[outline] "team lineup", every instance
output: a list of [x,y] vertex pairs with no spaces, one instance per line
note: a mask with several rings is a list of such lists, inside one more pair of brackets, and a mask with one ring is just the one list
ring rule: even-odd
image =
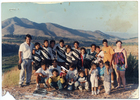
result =
[[[127,54],[126,50],[122,47],[122,41],[118,40],[116,42],[116,47],[114,50],[110,45],[109,47],[108,42],[106,39],[102,40],[103,47],[101,48],[95,44],[91,44],[91,45],[90,49],[85,49],[85,47],[79,47],[79,44],[80,45],[78,41],[74,41],[73,45],[74,47],[69,46],[71,45],[65,45],[65,44],[64,40],[60,40],[58,44],[55,43],[55,40],[51,40],[50,43],[48,40],[44,40],[44,42],[42,46],[39,42],[34,43],[36,44],[31,43],[32,36],[28,33],[25,37],[25,42],[20,45],[19,50],[19,63],[21,66],[19,85],[20,87],[24,87],[23,86],[25,75],[25,70],[26,72],[26,85],[30,85],[31,77],[32,75],[36,76],[36,89],[40,89],[40,83],[44,83],[44,87],[51,88],[61,91],[64,89],[70,91],[79,89],[81,91],[86,91],[90,92],[91,89],[91,95],[96,95],[100,94],[100,90],[102,86],[104,87],[105,91],[105,95],[109,95],[112,88],[116,88],[117,89],[121,87],[120,80],[121,78],[124,89],[127,90],[125,86],[126,82],[125,75],[125,71],[128,66],[127,65]],[[114,87],[114,71],[115,71],[117,83],[117,87]]]

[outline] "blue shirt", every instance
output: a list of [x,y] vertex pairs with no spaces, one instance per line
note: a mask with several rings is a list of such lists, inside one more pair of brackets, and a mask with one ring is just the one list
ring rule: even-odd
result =
[[99,67],[97,67],[99,76],[103,76],[104,75],[104,71],[105,67],[103,65],[102,69]]

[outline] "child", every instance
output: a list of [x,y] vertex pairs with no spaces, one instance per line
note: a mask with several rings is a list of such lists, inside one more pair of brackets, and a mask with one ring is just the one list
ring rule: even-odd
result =
[[64,45],[64,40],[60,40],[59,43],[59,44],[56,48],[55,50],[57,51],[57,57],[58,65],[61,66],[65,66],[65,62],[66,58],[65,51],[66,47]]
[[94,63],[99,63],[99,61],[103,60],[104,56],[104,55],[103,51],[101,51],[99,46],[96,46],[96,61],[95,59]]
[[65,82],[62,84],[65,89],[67,86],[67,82],[66,77],[68,70],[67,72],[67,68],[66,70],[65,68],[61,66],[61,70],[60,77],[64,78]]
[[98,84],[99,82],[98,87],[97,95],[98,94],[99,94],[101,86],[103,85],[104,75],[104,70],[105,68],[103,64],[103,63],[102,59],[100,62],[99,60],[99,67],[97,67],[99,76]]
[[44,40],[44,47],[42,48],[41,49],[42,56],[44,61],[50,65],[52,65],[52,59],[54,59],[54,57],[53,57],[51,48],[48,46],[48,40]]
[[[80,70],[82,71],[79,71],[79,76],[81,76],[77,79],[79,80],[75,82],[75,89],[77,89],[77,86],[81,92],[82,92],[83,88],[85,88],[88,92],[89,90],[89,85],[88,81],[87,81],[85,76],[84,75],[84,71]],[[78,87],[78,86],[79,86],[80,87]]]
[[39,89],[40,86],[39,85],[40,81],[42,83],[43,81],[45,88],[47,83],[48,86],[49,85],[48,82],[48,78],[52,76],[52,75],[48,68],[48,63],[47,66],[45,62],[42,62],[41,64],[41,68],[40,68],[35,72],[37,87],[36,85],[36,89]]
[[68,87],[67,90],[73,90],[74,86],[74,84],[77,80],[78,76],[78,72],[75,68],[74,64],[71,64],[68,72],[67,73],[66,78],[68,83]]
[[50,43],[50,48],[52,49],[52,53],[54,60],[56,57],[56,53],[55,48],[56,50],[55,40],[51,40]]
[[79,63],[80,57],[80,53],[79,42],[78,41],[74,41],[74,48],[72,48],[72,53],[73,55],[72,60],[76,68],[79,70],[80,64],[79,66],[80,61]]
[[[103,60],[104,64],[107,60],[108,61],[110,62],[110,66],[112,66],[112,61],[114,53],[113,49],[109,46],[108,47],[108,42],[105,38],[102,42],[103,46],[102,51],[104,52],[104,56]],[[114,88],[114,75],[112,70],[111,77],[112,88]],[[112,69],[113,69],[113,68],[112,67]]]
[[66,69],[69,69],[69,67],[72,62],[72,58],[73,56],[72,55],[71,46],[68,45],[66,49],[66,54],[65,52],[66,58],[66,60],[65,65]]
[[54,69],[57,69],[58,70],[58,74],[62,73],[61,72],[61,67],[57,65],[57,61],[58,60],[54,59],[52,64],[49,68],[52,73],[53,68]]
[[97,93],[96,94],[96,89],[98,86],[98,70],[95,63],[92,63],[91,66],[91,70],[90,68],[89,74],[91,74],[90,79],[90,81],[92,85],[92,95],[96,95]]
[[111,75],[112,69],[110,67],[110,62],[108,61],[105,62],[104,76],[104,85],[105,91],[105,95],[109,95],[111,90]]
[[60,77],[58,73],[58,70],[57,69],[53,69],[52,71],[53,77],[52,75],[49,79],[49,83],[51,87],[57,89],[57,88],[61,91],[63,88],[62,84],[65,82],[64,78]]
[[84,61],[86,54],[86,50],[83,46],[80,50],[81,51],[80,58],[81,62],[81,66],[80,66],[79,70],[83,70],[84,72]]
[[35,45],[35,49],[33,51],[33,60],[32,64],[33,68],[33,73],[35,73],[41,66],[41,61],[42,61],[40,47],[40,43],[36,42]]

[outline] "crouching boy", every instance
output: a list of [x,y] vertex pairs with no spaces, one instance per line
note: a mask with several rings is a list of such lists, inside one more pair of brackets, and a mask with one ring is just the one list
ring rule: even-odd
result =
[[52,76],[52,75],[49,69],[48,70],[48,65],[46,65],[43,61],[41,64],[41,68],[40,68],[35,72],[36,80],[36,85],[37,83],[36,89],[39,89],[40,86],[39,83],[44,83],[44,87],[46,87],[47,84],[49,86],[48,82],[48,78]]
[[65,82],[64,78],[60,77],[58,73],[58,70],[57,69],[53,69],[52,72],[53,77],[52,75],[49,79],[49,83],[51,87],[57,89],[62,90],[63,89],[63,85],[61,85]]
[[81,76],[77,79],[79,80],[75,82],[75,89],[77,89],[77,86],[81,92],[82,92],[82,91],[84,87],[86,91],[89,91],[89,85],[88,81],[87,81],[85,76],[84,75],[84,71],[80,70],[82,71],[79,71],[79,76]]

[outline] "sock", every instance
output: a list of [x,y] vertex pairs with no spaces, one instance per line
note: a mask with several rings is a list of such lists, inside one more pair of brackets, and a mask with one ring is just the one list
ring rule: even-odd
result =
[[111,80],[111,83],[113,83],[115,82]]
[[37,82],[37,87],[39,85]]

